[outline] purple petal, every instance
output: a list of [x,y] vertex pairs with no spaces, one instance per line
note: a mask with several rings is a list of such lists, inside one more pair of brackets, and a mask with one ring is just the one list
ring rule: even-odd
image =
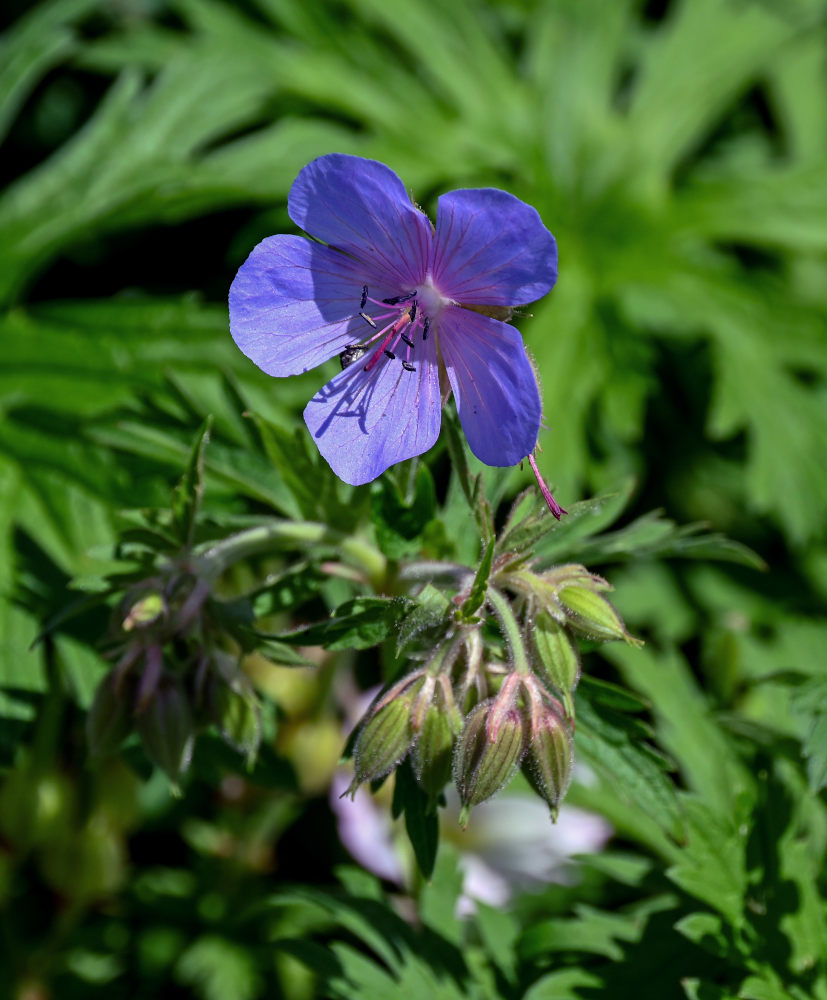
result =
[[233,339],[244,354],[270,375],[287,376],[307,371],[341,352],[345,346],[363,338],[369,328],[358,316],[362,286],[368,283],[372,294],[387,295],[392,293],[369,268],[336,251],[299,236],[273,236],[259,243],[239,270],[230,290],[230,325]]
[[433,282],[444,295],[464,304],[514,306],[532,302],[546,294],[554,285],[557,275],[557,251],[554,236],[545,228],[537,211],[514,196],[501,190],[488,188],[455,191],[439,197],[433,267]]
[[473,453],[484,463],[493,466],[512,466],[523,460],[535,447],[541,419],[541,406],[536,377],[527,356],[520,333],[506,324],[468,310],[449,306],[440,315],[438,332],[440,347],[456,402],[461,423]]
[[379,162],[343,154],[330,154],[316,159],[301,170],[288,195],[288,211],[291,219],[307,233],[371,265],[398,293],[411,290],[424,280],[431,249],[432,237],[430,222],[412,203],[403,183],[390,168]]
[[339,478],[352,485],[361,485],[374,479],[393,464],[423,453],[433,445],[438,437],[441,418],[441,399],[434,337],[424,344],[420,341],[409,359],[416,369],[413,373],[404,369],[400,360],[381,359],[372,372],[365,372],[363,362],[357,362],[335,376],[308,404],[304,412],[305,421],[321,453]]

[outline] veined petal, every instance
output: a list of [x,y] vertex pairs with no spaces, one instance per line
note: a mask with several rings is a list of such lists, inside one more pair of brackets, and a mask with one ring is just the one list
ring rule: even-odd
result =
[[339,478],[352,485],[361,485],[374,479],[391,465],[420,454],[432,447],[438,437],[441,418],[441,402],[435,344],[433,338],[425,343],[418,343],[411,360],[417,370],[406,371],[399,360],[382,359],[369,373],[359,361],[337,375],[308,403],[304,413],[305,421],[321,453]]
[[533,302],[547,293],[555,283],[557,275],[557,249],[554,237],[546,228],[536,210],[507,192],[491,188],[458,190],[439,197],[433,264],[433,281],[443,294],[457,302],[468,304],[512,306]]
[[344,154],[330,154],[316,159],[301,170],[287,197],[290,218],[307,233],[371,265],[398,293],[413,289],[424,279],[430,255],[432,233],[429,221],[412,203],[403,183],[392,170],[380,162]]
[[461,423],[473,453],[484,463],[493,466],[512,466],[523,460],[535,447],[541,419],[541,405],[536,378],[518,331],[506,324],[472,311],[450,306],[440,314],[438,333],[440,348],[454,395]]
[[364,321],[358,318],[361,289],[366,282],[381,295],[392,294],[371,269],[336,251],[299,236],[275,236],[267,238],[257,245],[240,269],[231,287],[229,299],[231,335],[241,351],[269,375],[286,376],[307,371],[339,353],[349,344],[362,338],[366,329]]

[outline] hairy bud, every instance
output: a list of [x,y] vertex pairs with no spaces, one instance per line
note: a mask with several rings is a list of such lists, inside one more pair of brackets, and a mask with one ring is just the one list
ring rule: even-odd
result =
[[402,762],[407,754],[415,737],[412,721],[412,715],[417,694],[425,682],[421,671],[416,671],[379,696],[370,707],[363,718],[354,746],[355,776],[345,794],[354,794],[360,783],[376,780],[386,775]]
[[531,713],[531,731],[526,755],[522,769],[535,790],[549,805],[553,819],[556,819],[558,806],[570,783],[574,755],[572,730],[569,722],[562,713],[562,707],[543,699],[533,701]]
[[622,639],[633,645],[642,645],[641,641],[628,633],[618,613],[607,599],[590,587],[579,584],[569,584],[560,588],[557,595],[558,600],[571,627],[588,638],[603,640]]
[[456,706],[448,677],[444,675],[438,678],[432,698],[428,704],[418,730],[412,752],[412,760],[415,774],[421,787],[432,796],[437,796],[451,778],[454,743],[462,728],[462,718]]
[[454,777],[463,807],[460,817],[460,824],[465,827],[471,808],[495,794],[513,777],[525,752],[526,746],[526,721],[510,696],[507,700],[498,696],[476,706],[467,717],[457,744],[454,760]]
[[573,705],[571,695],[579,682],[581,665],[579,653],[566,628],[546,612],[542,611],[535,616],[531,633],[532,646],[535,653],[535,666],[539,675],[562,696],[568,716],[573,716]]

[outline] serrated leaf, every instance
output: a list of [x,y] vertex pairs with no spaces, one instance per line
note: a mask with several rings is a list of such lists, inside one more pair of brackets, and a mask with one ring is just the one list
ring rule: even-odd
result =
[[613,710],[589,699],[589,685],[582,682],[578,689],[576,701],[576,718],[575,753],[579,755],[611,785],[616,793],[648,814],[672,837],[680,839],[683,827],[682,814],[673,784],[664,772],[664,761],[658,759],[642,741],[633,721]]
[[737,816],[723,817],[715,813],[698,797],[684,796],[682,802],[686,823],[686,843],[678,862],[666,871],[669,878],[687,892],[719,911],[734,929],[740,929],[745,922],[744,899],[747,889],[745,852],[748,829],[736,827]]

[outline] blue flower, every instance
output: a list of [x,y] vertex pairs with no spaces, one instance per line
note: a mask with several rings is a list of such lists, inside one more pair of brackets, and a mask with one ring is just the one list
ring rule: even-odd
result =
[[443,401],[452,390],[470,449],[484,464],[509,467],[532,455],[542,417],[537,380],[518,331],[494,316],[510,316],[510,308],[532,302],[550,291],[557,277],[557,244],[534,209],[507,192],[491,188],[454,191],[439,197],[436,228],[412,202],[395,172],[379,162],[335,153],[314,160],[302,170],[291,188],[287,207],[292,221],[318,241],[280,234],[261,241],[241,267],[230,291],[231,334],[242,352],[269,375],[286,376],[304,372],[338,355],[343,369],[308,403],[303,416],[324,458],[341,479],[355,486],[371,481],[391,465],[427,451],[438,439]]

